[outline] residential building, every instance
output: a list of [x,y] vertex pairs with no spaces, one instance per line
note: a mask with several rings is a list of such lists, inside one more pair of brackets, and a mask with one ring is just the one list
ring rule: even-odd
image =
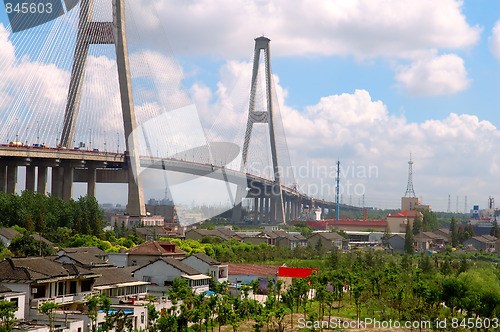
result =
[[275,265],[247,264],[231,263],[227,263],[228,267],[228,281],[233,284],[244,283],[249,283],[255,280],[260,280],[259,288],[259,292],[263,293],[267,292],[267,285],[270,280],[277,280],[279,272],[279,266]]
[[114,266],[114,265],[99,257],[88,252],[84,251],[69,252],[65,253],[60,250],[58,257],[54,260],[60,263],[71,263],[88,269],[92,269],[98,267]]
[[316,232],[308,238],[308,242],[313,248],[317,246],[320,241],[323,248],[327,250],[331,250],[334,246],[340,249],[347,247],[349,241],[337,233],[333,232]]
[[496,244],[498,240],[496,237],[489,235],[483,235],[479,236],[475,236],[464,241],[463,244],[464,247],[469,246],[471,246],[478,250],[483,250],[489,252],[494,252],[495,250]]
[[83,254],[89,256],[96,257],[102,260],[106,261],[107,259],[107,253],[98,247],[92,246],[89,247],[76,247],[62,248],[58,251],[58,255],[61,256],[65,254]]
[[257,233],[256,235],[250,236],[248,236],[240,235],[242,244],[243,243],[250,243],[254,245],[266,244],[269,245],[270,240],[268,237],[264,236],[257,236]]
[[421,232],[413,236],[414,240],[415,248],[420,251],[421,250],[443,250],[449,241],[441,235],[434,232]]
[[154,226],[150,227],[141,227],[130,230],[125,233],[126,236],[133,234],[137,235],[140,238],[146,241],[150,241],[157,240],[161,238],[177,238],[181,235],[174,231],[173,231],[166,227],[162,226]]
[[228,241],[232,239],[236,239],[237,241],[241,241],[241,237],[230,229],[226,228],[219,228],[215,229],[191,229],[185,232],[185,239],[201,240],[205,236],[218,238],[224,241]]
[[413,225],[414,220],[418,218],[418,219],[422,220],[423,216],[421,212],[414,210],[405,210],[395,214],[388,214],[386,218],[387,218],[387,222],[390,233],[406,233],[406,226],[409,222],[411,230]]
[[23,292],[18,292],[12,291],[12,289],[8,287],[3,284],[0,284],[0,301],[9,301],[15,303],[14,307],[18,309],[14,313],[14,320],[25,320],[25,306],[26,294]]
[[149,241],[141,244],[126,251],[118,253],[108,253],[108,261],[113,264],[119,267],[132,266],[143,266],[152,262],[162,257],[169,257],[181,260],[186,257],[186,252],[177,248],[176,247],[176,243],[167,241]]
[[150,226],[164,226],[164,219],[162,216],[152,215],[144,216],[140,217],[136,217],[124,214],[116,214],[111,216],[110,226],[115,227],[122,227],[128,228]]
[[434,234],[442,236],[445,240],[447,242],[451,241],[450,240],[450,230],[447,228],[441,228],[433,232]]
[[159,216],[163,217],[165,223],[166,222],[167,223],[178,222],[178,218],[175,206],[174,207],[173,203],[168,205],[164,204],[146,204],[146,211],[148,211],[152,215]]
[[74,264],[60,263],[51,258],[43,257],[28,257],[26,258],[7,258],[0,262],[0,284],[5,286],[16,292],[21,292],[25,294],[25,311],[28,316],[37,315],[39,307],[45,302],[49,301],[57,303],[62,308],[69,310],[77,309],[83,302],[86,296],[94,293],[94,282],[100,275],[93,271],[78,266]]
[[8,247],[13,239],[17,236],[19,236],[23,235],[16,230],[12,228],[0,228],[0,239],[6,248],[7,247]]
[[125,303],[129,303],[133,304],[136,300],[143,298],[147,295],[147,288],[149,282],[138,280],[132,276],[133,269],[129,267],[123,268],[114,267],[114,266],[112,267],[97,267],[92,270],[99,274],[100,274],[94,285],[94,289],[103,295],[111,299],[114,304]]
[[170,257],[161,257],[133,271],[133,275],[136,279],[149,282],[148,293],[155,296],[161,296],[166,294],[168,287],[172,285],[173,280],[176,278],[182,278],[187,280],[189,287],[197,293],[208,291],[210,276],[201,273],[195,269],[185,264],[181,261]]
[[429,211],[433,208],[429,205],[423,205],[422,203],[422,199],[419,197],[402,197],[401,200],[401,209],[404,210],[417,210],[415,209],[421,210],[425,210]]
[[327,220],[326,223],[327,230],[333,230],[354,231],[377,231],[382,232],[385,230],[387,221],[385,220],[358,220],[343,219],[339,220]]
[[387,241],[387,247],[390,252],[393,252],[404,253],[405,238],[405,234],[393,234]]
[[252,232],[255,234],[251,234],[248,232],[238,232],[241,238],[241,242],[247,243],[251,243],[257,245],[263,243],[274,246],[284,246],[293,249],[296,247],[303,247],[307,246],[307,239],[298,232],[289,232],[282,230],[268,230],[261,232]]
[[228,264],[223,264],[207,255],[204,253],[198,252],[200,253],[195,253],[183,259],[182,262],[187,265],[193,268],[202,273],[204,273],[212,277],[215,281],[219,282],[223,282],[228,281]]
[[31,234],[30,236],[36,240],[36,241],[40,241],[46,244],[51,247],[55,246],[54,245],[54,243],[48,240],[39,234]]

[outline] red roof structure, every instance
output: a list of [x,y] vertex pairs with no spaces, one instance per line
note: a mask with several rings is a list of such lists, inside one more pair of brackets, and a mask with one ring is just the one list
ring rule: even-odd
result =
[[390,215],[387,216],[389,217],[403,217],[416,218],[414,217],[418,216],[422,217],[423,216],[421,212],[414,210],[406,210]]
[[318,269],[304,268],[299,268],[283,267],[279,267],[279,277],[286,277],[301,278],[305,278],[309,276],[314,272],[315,270],[317,275],[319,273]]

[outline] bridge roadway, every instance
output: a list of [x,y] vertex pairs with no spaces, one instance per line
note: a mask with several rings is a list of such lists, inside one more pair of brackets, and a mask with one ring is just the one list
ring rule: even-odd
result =
[[[85,150],[40,147],[0,145],[0,192],[17,193],[17,186],[18,166],[26,166],[26,190],[35,191],[35,171],[39,171],[36,192],[47,193],[47,168],[52,167],[52,194],[65,199],[71,198],[73,193],[73,182],[87,182],[87,194],[96,196],[96,183],[129,183],[125,154],[119,153]],[[205,177],[236,184],[247,183],[248,193],[245,197],[254,198],[254,206],[259,206],[254,211],[253,219],[258,223],[269,222],[270,208],[270,198],[274,185],[273,181],[265,178],[215,165],[201,163],[172,158],[141,157],[141,168],[160,169]],[[311,197],[298,192],[293,188],[282,186],[282,190],[284,197],[286,220],[296,219],[306,205],[318,207],[322,210],[335,208],[335,203]]]

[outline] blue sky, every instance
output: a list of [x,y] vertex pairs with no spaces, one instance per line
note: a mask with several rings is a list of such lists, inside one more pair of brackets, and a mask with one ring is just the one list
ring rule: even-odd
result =
[[[450,194],[452,211],[458,196],[460,212],[474,204],[485,206],[489,195],[500,197],[498,187],[500,130],[500,2],[493,0],[425,0],[293,1],[215,1],[201,0],[185,2],[158,0],[138,0],[129,3],[129,22],[133,22],[129,39],[131,45],[151,50],[150,59],[154,74],[176,67],[183,75],[175,74],[168,83],[169,89],[180,89],[197,107],[201,123],[206,130],[217,127],[219,139],[236,142],[237,138],[228,134],[230,127],[246,123],[245,107],[235,107],[248,92],[254,43],[253,39],[263,34],[271,39],[272,67],[292,165],[309,169],[309,174],[296,180],[303,191],[313,191],[326,183],[333,187],[333,178],[313,176],[313,168],[332,167],[338,158],[343,166],[358,170],[356,174],[346,171],[343,180],[345,187],[344,202],[359,203],[364,195],[365,206],[397,208],[406,189],[408,160],[411,151],[414,162],[414,185],[416,194],[437,210],[446,210]],[[124,201],[118,191],[110,195],[107,190],[99,199]],[[378,169],[377,174],[364,175],[361,170]],[[4,11],[0,11],[0,23],[8,24]],[[157,188],[146,195],[157,196],[163,191]],[[68,76],[63,70],[59,74],[63,83]],[[96,56],[96,67],[106,60]],[[329,193],[318,193],[330,199]],[[353,191],[354,185],[364,190]],[[0,44],[0,64],[3,58]],[[465,195],[469,206],[464,206]]]

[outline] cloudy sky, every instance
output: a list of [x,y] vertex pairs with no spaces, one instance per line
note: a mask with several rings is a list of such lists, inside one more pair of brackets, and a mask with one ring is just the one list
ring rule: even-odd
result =
[[[500,2],[492,0],[455,0],[259,1],[228,0],[200,1],[133,0],[128,9],[132,23],[139,33],[130,35],[151,50],[151,54],[141,55],[154,63],[169,63],[175,58],[175,65],[165,65],[164,69],[175,68],[175,74],[160,76],[160,86],[169,86],[169,101],[179,108],[187,105],[186,98],[195,104],[202,125],[208,136],[231,131],[243,132],[244,128],[234,130],[233,122],[242,127],[246,122],[244,102],[251,75],[254,38],[264,35],[271,39],[272,68],[277,96],[292,165],[296,167],[298,188],[330,199],[336,177],[331,172],[338,158],[342,166],[343,203],[384,208],[397,208],[406,189],[409,156],[413,159],[414,192],[436,210],[447,211],[450,196],[450,210],[461,212],[475,204],[485,207],[488,197],[496,195],[500,205],[499,172],[500,116]],[[5,11],[0,11],[0,64],[9,63],[11,57],[23,57],[14,51]],[[102,201],[124,201],[122,191],[108,188],[98,198]],[[0,82],[0,109],[8,104],[9,81],[3,78]],[[56,73],[62,83],[68,81],[68,71],[45,64],[38,69]],[[44,97],[58,99],[58,94]]]

